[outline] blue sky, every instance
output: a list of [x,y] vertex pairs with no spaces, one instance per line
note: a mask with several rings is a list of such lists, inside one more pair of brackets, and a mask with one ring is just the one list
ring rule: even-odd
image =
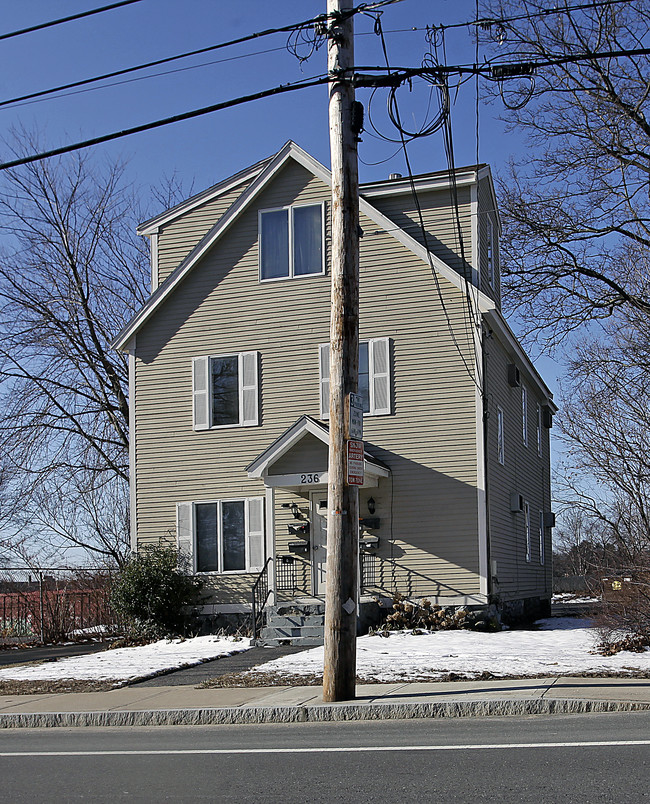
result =
[[[132,5],[2,42],[1,98],[7,99],[54,86],[214,44],[265,29],[308,19],[325,11],[325,0],[263,2],[208,0],[143,0]],[[117,130],[325,72],[327,56],[323,47],[302,65],[286,49],[287,34],[280,34],[149,70],[147,75],[219,61],[215,64],[47,100],[0,109],[3,132],[17,124],[41,130],[44,147],[52,147]],[[199,189],[277,150],[288,139],[294,139],[325,164],[329,157],[326,89],[321,87],[255,102],[96,147],[106,157],[128,156],[135,181],[155,184],[162,173],[174,173]],[[475,13],[474,2],[407,0],[386,7],[382,17],[391,64],[417,67],[428,48],[424,31],[407,29],[472,20]],[[6,32],[102,5],[102,0],[27,0],[4,4],[2,30]],[[476,161],[475,114],[475,83],[470,80],[454,100],[453,118],[457,165]],[[480,159],[497,166],[522,145],[493,120],[494,108],[481,107]],[[383,65],[383,56],[370,17],[356,17],[356,64]],[[441,136],[437,134],[410,146],[414,169],[420,173],[445,167]],[[450,63],[474,62],[474,46],[468,28],[447,32],[447,58]],[[360,149],[361,162],[374,163],[390,157],[398,148],[365,133]],[[374,180],[406,169],[400,154],[386,163],[373,166],[361,164],[361,180]],[[411,92],[406,88],[399,94],[403,117],[409,122],[412,110],[423,107],[425,87],[421,83]],[[379,90],[372,104],[373,116],[384,123],[386,90]],[[359,92],[359,99],[368,103],[369,90]]]
[[[222,42],[255,32],[304,20],[325,12],[326,0],[277,0],[273,3],[253,0],[143,0],[131,5],[1,42],[0,101]],[[15,125],[38,131],[43,150],[173,115],[282,84],[322,74],[326,69],[326,53],[323,47],[302,64],[286,49],[287,34],[279,34],[109,81],[91,91],[68,90],[66,96],[0,108],[0,120],[5,136]],[[94,147],[99,158],[128,160],[128,177],[138,186],[149,187],[174,174],[187,189],[199,190],[278,150],[286,140],[293,139],[325,164],[329,164],[327,88],[318,87],[251,103]],[[428,50],[425,27],[471,21],[476,13],[474,0],[404,0],[384,8],[382,23],[392,66],[418,66]],[[107,0],[25,0],[4,4],[1,34],[107,4]],[[500,171],[510,156],[525,153],[525,145],[516,133],[507,133],[497,118],[499,105],[480,105],[478,158]],[[477,157],[475,83],[472,78],[453,95],[452,117],[456,165],[474,164]],[[367,130],[359,147],[361,181],[382,179],[392,172],[407,173],[398,145],[380,139]],[[408,146],[414,172],[426,172],[447,167],[440,132]],[[356,16],[356,64],[384,65],[380,43],[369,16]],[[447,63],[473,63],[477,57],[470,27],[448,30],[445,36]],[[403,121],[419,124],[428,89],[421,83],[400,90],[399,101]],[[395,137],[385,116],[386,90],[378,90],[369,108],[381,130]],[[553,388],[555,365],[543,360],[542,371]],[[357,96],[368,107],[371,93],[363,89]],[[143,80],[132,80],[143,75],[153,76]]]

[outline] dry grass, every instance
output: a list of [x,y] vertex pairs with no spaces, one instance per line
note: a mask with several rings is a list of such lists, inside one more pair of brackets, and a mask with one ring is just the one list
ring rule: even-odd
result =
[[[292,675],[288,674],[251,672],[226,674],[203,681],[197,687],[202,689],[225,688],[295,686],[322,686],[323,680],[321,675]],[[429,683],[438,683],[458,681],[520,680],[532,677],[519,675],[496,675],[486,671],[476,676],[466,676],[451,672],[435,677],[405,677],[388,681],[375,678],[356,677],[356,684],[387,684],[424,682]],[[619,672],[605,672],[561,674],[566,677],[585,678],[650,678],[650,673],[632,668],[627,668]],[[545,675],[536,676],[536,678],[555,677],[557,673],[550,673]]]
[[0,695],[17,695],[95,692],[105,691],[113,689],[122,683],[117,681],[101,681],[87,680],[62,679],[58,680],[0,680]]

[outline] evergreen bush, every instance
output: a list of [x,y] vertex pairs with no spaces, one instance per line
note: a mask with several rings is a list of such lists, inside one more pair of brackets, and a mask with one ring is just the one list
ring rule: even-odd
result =
[[203,582],[189,573],[180,560],[178,551],[168,546],[147,546],[132,556],[124,566],[113,585],[111,596],[111,602],[117,614],[125,619],[127,628],[136,637],[140,635],[152,639],[184,633],[188,619],[187,610],[198,602]]

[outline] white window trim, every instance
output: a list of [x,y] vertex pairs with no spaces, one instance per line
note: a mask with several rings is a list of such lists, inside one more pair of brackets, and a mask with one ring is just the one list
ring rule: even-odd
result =
[[532,539],[531,526],[530,505],[528,502],[524,502],[524,515],[525,527],[526,549],[526,562],[530,563],[532,555]]
[[[318,276],[324,276],[326,272],[326,243],[325,239],[326,227],[326,213],[325,202],[314,204],[306,203],[258,210],[258,237],[259,241],[258,268],[258,278],[260,283],[268,283],[279,282],[296,279],[300,280]],[[293,256],[293,209],[304,207],[321,207],[321,271],[307,274],[294,275]],[[288,210],[288,243],[289,253],[288,258],[289,272],[287,276],[262,278],[262,216],[266,213]]]
[[[260,374],[259,368],[260,354],[257,350],[248,352],[235,352],[195,357],[192,362],[193,414],[193,427],[195,431],[227,429],[255,426],[259,426],[260,392],[259,380]],[[211,360],[236,356],[238,360],[238,387],[239,421],[231,424],[213,425]],[[244,386],[244,362],[246,358],[254,360],[255,370],[255,381],[253,385]],[[254,416],[248,420],[244,419],[244,396],[246,392],[252,393],[254,400]],[[197,388],[197,382],[201,374],[207,378],[207,388]],[[197,422],[197,406],[202,406],[204,424]]]
[[521,390],[522,425],[522,438],[524,446],[528,447],[528,391],[526,386],[522,383]]
[[[265,497],[227,497],[223,498],[194,501],[177,504],[177,538],[178,546],[181,551],[190,551],[189,560],[193,573],[201,576],[234,575],[247,575],[260,572],[262,568],[251,564],[251,550],[250,541],[255,532],[251,530],[251,505],[255,502],[261,506],[262,522],[262,532],[256,532],[261,541],[262,553],[262,565],[265,561],[265,524],[264,520],[265,504]],[[222,504],[228,502],[244,502],[244,531],[246,568],[241,570],[222,570],[223,556]],[[198,555],[197,542],[196,507],[205,504],[217,504],[217,533],[219,570],[201,571],[197,570],[197,559]],[[181,534],[180,524],[184,517],[187,521],[188,512],[191,525],[191,533]]]
[[497,405],[497,459],[500,465],[505,465],[505,428],[504,409]]
[[536,434],[537,452],[538,456],[542,457],[542,410],[541,406],[539,402],[536,402],[536,412],[537,416],[536,421]]
[[494,237],[494,227],[491,219],[489,216],[486,218],[487,224],[487,269],[489,286],[490,285],[493,289],[495,285],[495,260]]
[[149,236],[150,244],[150,279],[151,293],[154,293],[159,284],[158,275],[158,233],[154,233]]
[[542,567],[545,563],[545,546],[544,542],[545,538],[544,512],[540,510],[539,513],[539,562]]
[[[363,416],[375,416],[392,415],[392,387],[393,383],[392,372],[392,351],[390,338],[375,338],[371,339],[361,339],[359,343],[368,343],[369,379],[369,412],[364,412]],[[325,420],[329,418],[329,407],[325,405],[325,398],[329,399],[329,343],[319,344],[319,385],[320,407],[320,418]],[[388,408],[377,408],[375,393],[375,379],[386,377]],[[375,346],[378,342],[384,344],[387,352],[387,372],[379,372],[375,370]],[[328,356],[327,364],[328,373],[325,378],[323,370],[325,360],[324,353],[326,349]]]

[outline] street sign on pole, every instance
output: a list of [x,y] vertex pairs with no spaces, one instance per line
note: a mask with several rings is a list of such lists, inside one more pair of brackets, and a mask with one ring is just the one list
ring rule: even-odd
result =
[[363,441],[357,440],[348,440],[347,445],[347,481],[348,485],[362,486],[364,482],[364,445]]
[[362,395],[351,393],[348,396],[348,403],[346,407],[347,429],[347,438],[354,440],[363,440],[363,400]]

